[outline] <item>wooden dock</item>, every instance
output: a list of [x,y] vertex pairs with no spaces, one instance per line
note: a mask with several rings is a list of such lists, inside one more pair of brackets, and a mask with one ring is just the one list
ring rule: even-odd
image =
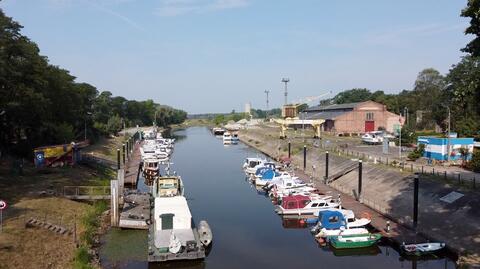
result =
[[125,172],[124,179],[124,185],[127,186],[134,187],[137,185],[140,171],[141,157],[140,148],[142,144],[142,142],[137,142],[135,143],[134,144],[133,151],[132,153],[128,155],[128,159],[125,164],[124,168]]
[[150,195],[149,193],[135,192],[129,192],[127,191],[124,196],[124,204],[119,219],[119,227],[123,228],[136,229],[148,229],[151,219],[150,214],[151,210]]

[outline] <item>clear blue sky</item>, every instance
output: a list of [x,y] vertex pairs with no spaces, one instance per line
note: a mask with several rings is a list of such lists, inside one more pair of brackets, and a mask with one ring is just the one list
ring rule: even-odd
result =
[[5,0],[0,3],[2,9],[25,27],[23,32],[39,45],[42,54],[48,56],[52,64],[68,69],[81,82],[87,82],[99,88],[130,99],[144,100],[149,98],[161,103],[184,109],[190,113],[242,111],[245,103],[250,101],[255,108],[265,108],[265,89],[271,90],[271,107],[283,104],[283,90],[282,77],[290,77],[290,101],[297,100],[306,96],[319,95],[330,90],[334,93],[355,87],[363,87],[392,93],[405,89],[411,89],[417,74],[424,68],[433,67],[444,73],[464,55],[459,51],[470,38],[462,33],[469,22],[459,15],[467,0],[342,0],[154,0]]

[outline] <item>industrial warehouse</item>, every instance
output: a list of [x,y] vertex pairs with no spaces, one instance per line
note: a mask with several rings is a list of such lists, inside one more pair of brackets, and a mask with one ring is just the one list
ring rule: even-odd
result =
[[322,130],[340,135],[362,134],[363,133],[379,130],[384,130],[391,133],[396,132],[404,122],[404,117],[388,111],[385,105],[372,101],[366,101],[364,102],[326,105],[322,105],[309,108],[305,110],[306,114],[305,119],[310,120],[325,120]]

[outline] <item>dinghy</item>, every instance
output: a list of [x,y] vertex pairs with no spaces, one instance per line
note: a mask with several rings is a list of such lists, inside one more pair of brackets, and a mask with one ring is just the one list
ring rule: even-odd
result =
[[445,247],[445,243],[432,242],[430,243],[411,244],[407,244],[403,243],[401,246],[402,251],[406,254],[409,255],[414,255],[419,256],[433,253],[438,251],[444,248]]
[[378,242],[381,238],[382,236],[379,234],[369,234],[365,235],[352,235],[332,237],[330,240],[330,244],[335,248],[337,249],[358,248],[368,247],[372,246]]

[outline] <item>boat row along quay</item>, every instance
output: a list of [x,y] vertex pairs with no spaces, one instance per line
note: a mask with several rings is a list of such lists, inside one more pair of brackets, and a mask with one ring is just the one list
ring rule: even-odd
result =
[[176,172],[172,172],[170,159],[174,151],[175,139],[164,138],[155,126],[145,131],[136,133],[132,141],[125,150],[128,154],[121,156],[118,151],[118,179],[111,181],[111,226],[126,229],[135,229],[148,230],[148,263],[156,263],[177,260],[191,260],[204,259],[210,250],[213,237],[209,224],[204,220],[200,221],[195,225],[187,200],[184,196],[184,187],[182,179]]
[[[452,254],[445,242],[437,241],[423,234],[417,233],[414,228],[393,221],[388,216],[383,215],[362,203],[358,198],[343,194],[329,185],[314,180],[299,168],[295,168],[290,157],[279,158],[276,162],[259,156],[246,158],[243,167],[246,177],[259,192],[264,192],[272,201],[275,212],[285,220],[293,219],[297,221],[300,226],[309,227],[314,239],[322,246],[330,246],[336,249],[353,249],[371,247],[381,240],[390,241],[399,251],[404,256],[434,256],[439,253]],[[361,193],[362,183],[362,164],[360,160],[355,167],[349,170],[358,169],[359,174],[358,183],[359,192]],[[413,213],[414,225],[418,217],[418,193],[413,198],[415,204]],[[261,150],[253,143],[247,140],[241,140],[248,145]],[[417,193],[418,191],[418,175],[414,182]],[[269,152],[262,151],[268,156]]]
[[[396,224],[393,230],[389,223],[385,222],[385,229],[378,227],[378,222],[372,223],[373,219],[384,219],[365,207],[354,206],[352,199],[347,199],[346,204],[339,195],[333,197],[331,189],[320,189],[307,182],[304,176],[295,176],[293,170],[288,171],[290,163],[286,160],[280,164],[260,158],[253,158],[246,158],[243,168],[249,180],[268,195],[275,206],[275,211],[285,219],[298,219],[301,224],[311,225],[311,231],[316,241],[321,245],[329,244],[336,249],[370,247],[376,244],[382,237],[393,238],[401,233],[410,234],[406,231],[400,231]],[[441,250],[445,247],[445,243],[437,242],[409,243],[402,242],[399,249],[406,255],[422,255],[431,254]],[[360,218],[353,212],[362,212]],[[412,238],[406,242],[414,242],[414,238]],[[375,229],[367,229],[369,225]]]

